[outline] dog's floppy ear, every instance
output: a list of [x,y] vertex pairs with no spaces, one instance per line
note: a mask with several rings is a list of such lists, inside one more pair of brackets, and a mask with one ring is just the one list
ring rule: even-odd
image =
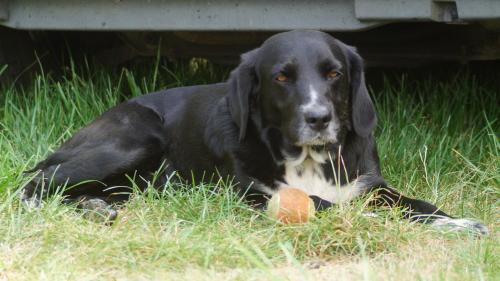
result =
[[370,135],[376,124],[377,119],[374,106],[367,89],[365,82],[364,67],[362,59],[354,47],[346,46],[345,47],[348,63],[350,68],[349,73],[350,79],[349,79],[352,102],[352,120],[354,129],[357,134],[362,137],[366,137]]
[[230,112],[234,122],[239,126],[239,139],[240,141],[244,139],[246,132],[250,109],[250,101],[251,95],[255,92],[257,85],[257,76],[255,70],[255,56],[259,49],[255,49],[246,53],[241,56],[241,62],[239,66],[231,72],[229,80],[230,90],[228,97],[228,103]]

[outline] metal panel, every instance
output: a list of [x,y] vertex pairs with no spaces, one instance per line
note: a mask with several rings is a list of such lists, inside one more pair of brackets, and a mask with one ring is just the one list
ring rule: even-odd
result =
[[466,20],[472,20],[495,19],[500,19],[500,0],[456,0],[457,4],[459,18]]
[[429,19],[432,15],[432,0],[355,0],[355,14],[358,19],[363,20],[406,20]]
[[355,18],[353,0],[343,0],[331,1],[327,0],[311,1],[287,0],[269,1],[265,0],[243,1],[219,0],[220,1],[180,0],[86,0],[11,0],[9,9],[10,14],[8,19],[0,24],[19,29],[78,30],[260,30],[319,29],[344,31],[365,29],[382,23],[366,21],[362,22]]
[[154,30],[168,30],[191,31],[197,30],[218,31],[274,31],[294,29],[317,29],[333,31],[353,31],[371,28],[385,23],[405,21],[432,21],[451,22],[475,20],[500,20],[500,0],[338,0],[334,1],[324,0],[311,1],[301,0],[279,0],[271,1],[261,0],[245,1],[223,0],[213,1],[191,0],[39,0],[0,0],[0,25],[23,29],[68,30],[139,30],[143,31]]
[[458,21],[457,8],[454,0],[355,0],[355,13],[357,18],[361,20],[373,20],[378,21],[382,20],[401,21],[430,21],[451,22]]
[[422,20],[447,21],[470,20],[491,20],[500,19],[500,0],[355,0],[355,15],[360,20]]
[[0,21],[5,20],[7,20],[9,16],[8,9],[8,0],[0,0]]

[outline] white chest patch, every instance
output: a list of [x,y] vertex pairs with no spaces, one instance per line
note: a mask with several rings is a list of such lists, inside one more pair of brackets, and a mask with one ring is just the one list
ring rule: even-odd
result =
[[326,153],[319,153],[308,147],[304,147],[301,155],[295,159],[288,159],[285,163],[285,172],[284,179],[287,183],[281,183],[282,188],[286,186],[297,188],[302,190],[310,195],[315,195],[325,200],[335,203],[349,201],[361,194],[364,189],[364,186],[360,180],[358,180],[342,186],[335,183],[333,179],[327,180],[323,171],[322,164],[326,163],[330,160]]

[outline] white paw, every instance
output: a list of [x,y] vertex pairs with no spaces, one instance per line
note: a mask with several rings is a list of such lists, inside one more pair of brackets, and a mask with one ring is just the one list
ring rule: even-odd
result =
[[379,215],[373,212],[363,212],[362,215],[364,217],[374,218],[378,218],[379,216]]
[[483,224],[477,221],[468,219],[458,219],[443,217],[444,218],[439,218],[433,221],[431,225],[437,228],[452,231],[468,231],[477,234],[484,235],[488,235],[489,231],[487,227]]
[[23,205],[29,210],[33,210],[41,208],[43,204],[42,200],[36,197],[36,196],[29,197],[25,194],[24,190],[23,192],[20,196],[20,199]]

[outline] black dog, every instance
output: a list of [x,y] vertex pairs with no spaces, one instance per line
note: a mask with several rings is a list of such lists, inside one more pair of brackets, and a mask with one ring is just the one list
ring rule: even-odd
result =
[[243,55],[241,63],[232,73],[227,83],[178,88],[142,96],[114,107],[77,133],[54,153],[31,170],[39,173],[23,188],[23,200],[40,201],[43,188],[50,180],[55,185],[72,185],[86,181],[66,191],[67,198],[84,198],[88,200],[97,197],[109,200],[129,181],[126,175],[147,180],[164,164],[164,175],[178,173],[182,178],[200,181],[214,174],[224,177],[234,176],[237,189],[255,205],[262,205],[268,196],[287,186],[301,188],[311,196],[319,210],[373,191],[377,194],[374,204],[403,207],[406,218],[487,233],[486,226],[472,220],[454,219],[427,202],[405,197],[388,187],[381,175],[375,140],[372,132],[376,123],[376,114],[365,85],[362,59],[354,49],[324,33],[315,31],[292,31],[273,36],[260,47]]

